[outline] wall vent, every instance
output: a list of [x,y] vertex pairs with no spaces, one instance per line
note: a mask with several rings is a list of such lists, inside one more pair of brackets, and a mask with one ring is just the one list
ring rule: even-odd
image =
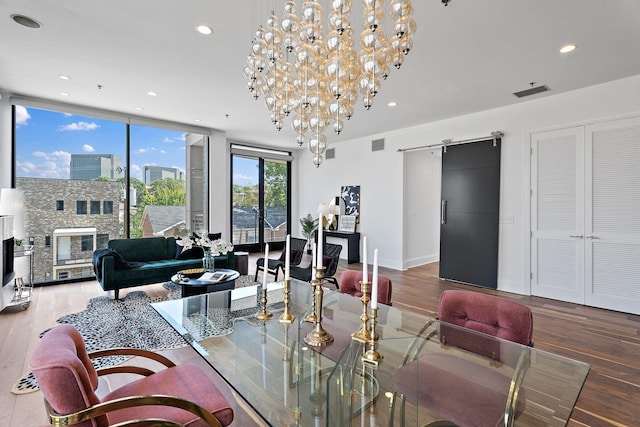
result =
[[545,85],[540,85],[542,86],[533,87],[528,89],[513,93],[516,97],[520,98],[533,95],[544,92],[548,91],[551,89],[549,87]]
[[372,140],[372,151],[380,151],[384,150],[385,140],[383,139]]
[[328,159],[334,159],[335,157],[335,148],[330,148],[326,150],[325,154],[325,158]]

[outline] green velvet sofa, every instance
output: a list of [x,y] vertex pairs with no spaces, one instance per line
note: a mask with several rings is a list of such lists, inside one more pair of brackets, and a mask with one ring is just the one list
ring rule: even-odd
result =
[[[113,255],[102,256],[98,267],[100,271],[96,271],[96,275],[102,288],[106,291],[114,291],[115,300],[119,298],[119,289],[169,281],[172,276],[181,270],[202,267],[202,258],[186,259],[176,259],[176,255],[180,253],[181,248],[173,237],[147,237],[149,238],[126,239],[113,239],[108,242],[108,249],[115,251],[122,259],[138,265],[132,268],[128,267],[115,267],[122,263],[117,261]],[[228,268],[233,269],[235,264],[233,251],[215,258],[215,268]]]

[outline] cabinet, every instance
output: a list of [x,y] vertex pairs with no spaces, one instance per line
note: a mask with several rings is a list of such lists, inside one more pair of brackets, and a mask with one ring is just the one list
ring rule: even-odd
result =
[[640,198],[640,117],[616,120],[532,134],[531,167],[531,290],[534,295],[632,313],[640,315]]
[[[349,264],[354,263],[360,263],[360,233],[356,232],[352,233],[341,232],[335,231],[323,230],[323,234],[326,244],[326,237],[331,237],[345,239],[347,240],[347,261]],[[315,233],[315,240],[317,244],[317,230]]]

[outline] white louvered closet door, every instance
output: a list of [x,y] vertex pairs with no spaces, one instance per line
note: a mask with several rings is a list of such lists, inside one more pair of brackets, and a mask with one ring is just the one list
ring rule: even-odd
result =
[[584,303],[584,139],[584,127],[578,127],[532,134],[531,169],[531,291],[534,295],[578,303]]
[[614,121],[533,134],[531,138],[531,293],[535,295],[636,314],[640,314],[640,117]]
[[585,195],[585,257],[589,262],[585,274],[585,304],[637,314],[640,314],[640,117],[606,122],[587,126],[585,130],[585,178],[587,183]]

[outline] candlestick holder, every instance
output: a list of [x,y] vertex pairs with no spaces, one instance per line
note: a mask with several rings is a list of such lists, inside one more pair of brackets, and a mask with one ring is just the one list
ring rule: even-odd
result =
[[369,344],[369,350],[362,356],[362,360],[366,363],[372,364],[376,366],[380,363],[383,357],[377,350],[377,343],[378,337],[376,333],[377,315],[378,308],[372,308],[371,311],[371,328]]
[[278,322],[284,323],[288,323],[288,324],[292,323],[295,318],[294,316],[290,314],[290,279],[284,279],[284,313],[280,317]]
[[266,285],[263,285],[261,292],[261,312],[257,313],[255,317],[260,320],[267,320],[273,316],[273,314],[266,311],[267,303],[267,289]]
[[315,317],[314,328],[305,336],[304,341],[307,344],[314,347],[318,347],[326,345],[333,342],[334,338],[331,334],[324,330],[321,323],[322,321],[322,314],[323,294],[322,281],[324,277],[324,267],[316,267],[314,273],[314,277],[311,284],[314,286],[314,303]]
[[315,296],[315,284],[316,278],[315,267],[312,272],[313,276],[311,283],[310,281],[311,293],[311,308],[310,313],[306,315],[303,319],[304,322],[316,323],[317,319],[316,299]]
[[370,299],[368,294],[369,288],[369,283],[366,279],[365,281],[360,281],[362,295],[360,299],[363,305],[363,309],[362,314],[360,318],[362,322],[360,326],[359,330],[351,335],[352,339],[361,342],[365,343],[369,342],[370,338],[369,327],[368,323],[369,317],[367,311],[368,307],[368,303]]

